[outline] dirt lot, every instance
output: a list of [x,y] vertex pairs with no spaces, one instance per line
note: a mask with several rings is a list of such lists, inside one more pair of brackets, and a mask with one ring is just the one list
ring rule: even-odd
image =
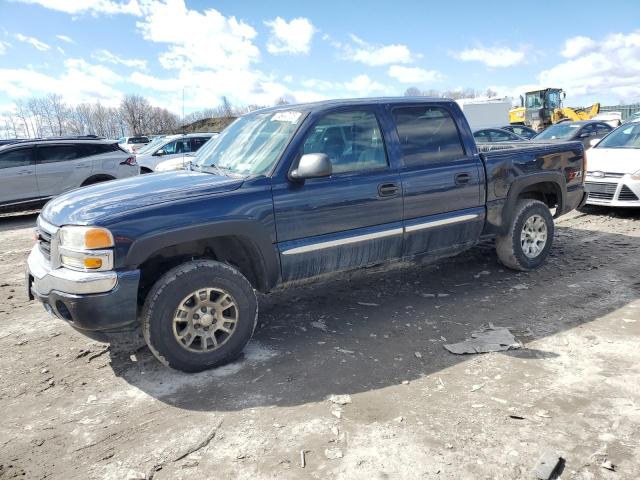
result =
[[[575,213],[559,220],[552,259],[539,271],[521,275],[501,268],[491,247],[482,245],[456,258],[429,266],[363,272],[334,281],[283,291],[262,298],[259,327],[242,360],[211,372],[188,376],[163,368],[145,347],[134,345],[116,350],[86,338],[46,314],[39,304],[27,302],[23,281],[24,263],[32,242],[33,215],[0,218],[0,383],[0,478],[126,479],[131,478],[180,479],[273,479],[528,478],[540,454],[550,449],[566,458],[562,479],[640,479],[640,213],[594,210],[586,214]],[[442,344],[461,341],[488,323],[509,327],[523,345],[523,349],[479,355],[453,355]],[[327,400],[332,395],[349,395],[350,403],[339,405]],[[616,465],[614,472],[600,466],[605,459]]]

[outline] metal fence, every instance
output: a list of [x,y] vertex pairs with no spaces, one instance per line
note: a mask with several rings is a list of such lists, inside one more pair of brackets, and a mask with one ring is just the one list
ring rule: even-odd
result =
[[601,106],[600,113],[609,112],[620,112],[622,116],[622,121],[625,121],[628,117],[637,112],[640,111],[640,104],[635,104],[631,105],[606,106]]

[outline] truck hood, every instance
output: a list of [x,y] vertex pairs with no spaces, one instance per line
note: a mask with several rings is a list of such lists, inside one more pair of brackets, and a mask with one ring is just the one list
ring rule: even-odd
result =
[[82,225],[99,224],[98,221],[121,213],[162,203],[182,200],[198,196],[212,195],[235,190],[242,185],[243,179],[190,171],[176,171],[163,173],[142,175],[121,180],[105,182],[71,191],[59,196],[48,202],[41,214],[44,219],[54,225]]
[[640,149],[632,148],[592,148],[586,151],[587,159],[587,167],[589,171],[596,171],[631,174],[640,170]]

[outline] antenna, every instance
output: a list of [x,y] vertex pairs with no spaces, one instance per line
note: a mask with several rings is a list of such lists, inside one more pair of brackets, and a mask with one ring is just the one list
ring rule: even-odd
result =
[[183,86],[182,93],[182,134],[185,135],[185,105],[184,101],[185,95],[184,88]]

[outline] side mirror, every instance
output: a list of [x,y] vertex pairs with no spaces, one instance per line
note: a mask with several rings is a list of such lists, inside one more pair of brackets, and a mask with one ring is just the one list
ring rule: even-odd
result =
[[602,139],[594,138],[596,139],[591,139],[590,142],[589,141],[591,147],[595,147],[600,141]]
[[166,152],[162,149],[158,150],[154,155],[155,156],[162,156],[166,154]]
[[296,180],[301,180],[313,178],[327,177],[332,174],[332,164],[328,156],[323,153],[312,153],[310,154],[306,154],[301,157],[297,169],[293,170],[290,174],[291,179]]

